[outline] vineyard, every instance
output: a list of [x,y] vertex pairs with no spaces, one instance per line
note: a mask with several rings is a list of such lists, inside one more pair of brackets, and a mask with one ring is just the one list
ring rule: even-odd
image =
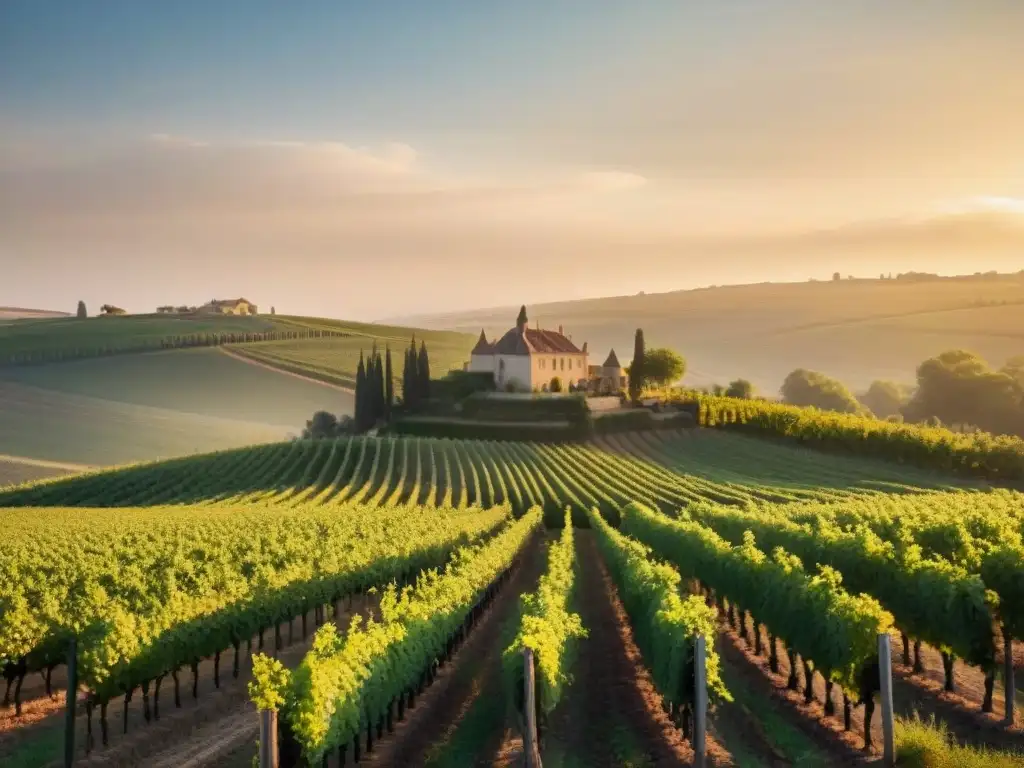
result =
[[[967,765],[1019,765],[1024,736],[1013,680],[1024,658],[1024,495],[914,468],[703,430],[609,434],[592,443],[560,444],[384,437],[278,443],[11,486],[1,491],[0,654],[6,686],[0,717],[0,764],[15,766],[60,765],[65,745],[80,765],[251,765],[263,714],[277,722],[274,747],[283,765],[509,765],[538,754],[546,765],[689,765],[705,754],[712,765],[844,765],[879,759],[885,737],[879,637],[892,638],[891,688],[899,756],[923,751]],[[68,682],[77,694],[69,731],[62,719]]]

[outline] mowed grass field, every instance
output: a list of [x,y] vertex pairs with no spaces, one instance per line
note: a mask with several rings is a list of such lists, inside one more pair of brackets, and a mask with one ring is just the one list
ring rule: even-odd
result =
[[39,464],[0,455],[0,487],[74,474],[83,470],[73,465],[62,466],[57,464]]
[[279,322],[272,316],[211,316],[183,317],[152,315],[130,315],[113,317],[22,319],[16,322],[0,323],[0,360],[7,360],[14,356],[31,352],[38,353],[105,347],[113,349],[137,347],[147,344],[159,345],[161,339],[197,334],[250,333],[288,329],[294,326]]
[[[228,350],[251,359],[289,371],[349,388],[354,388],[360,353],[369,354],[375,341],[382,354],[386,345],[391,347],[394,378],[400,382],[404,363],[404,351],[409,346],[410,336],[390,336],[376,335],[292,340],[236,345],[228,345]],[[462,369],[476,340],[465,334],[428,334],[426,339],[432,375],[437,378],[454,369]],[[416,339],[422,339],[424,334],[419,333]]]
[[[556,303],[528,306],[530,320],[550,329],[562,324],[578,344],[587,341],[596,363],[613,347],[624,362],[631,354],[635,329],[643,328],[648,346],[668,346],[680,351],[689,361],[685,382],[700,385],[747,377],[768,394],[776,393],[786,375],[798,366],[818,370],[843,380],[850,387],[861,391],[878,377],[913,383],[917,366],[926,359],[948,349],[963,348],[978,353],[998,368],[1011,356],[1024,354],[1024,274],[989,279],[956,279],[920,282],[892,280],[845,280],[834,282],[744,285]],[[518,308],[503,308],[412,318],[407,322],[474,333],[485,327],[489,337],[511,327]]]
[[352,411],[352,396],[337,389],[239,361],[212,347],[90,359],[81,361],[0,369],[0,454],[92,465],[106,465],[169,457],[284,439],[299,432],[316,409],[344,413]]

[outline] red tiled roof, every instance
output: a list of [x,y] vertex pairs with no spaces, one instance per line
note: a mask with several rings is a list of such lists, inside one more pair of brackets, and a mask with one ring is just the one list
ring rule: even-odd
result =
[[583,353],[569,339],[562,334],[555,331],[527,328],[523,330],[514,327],[491,346],[492,353],[510,355],[550,354],[554,353],[575,354]]

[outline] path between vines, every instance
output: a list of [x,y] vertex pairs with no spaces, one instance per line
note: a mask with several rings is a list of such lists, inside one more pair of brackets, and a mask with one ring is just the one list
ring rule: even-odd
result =
[[[634,642],[625,612],[599,553],[592,530],[577,530],[575,534],[579,564],[576,606],[589,635],[579,643],[577,656],[572,666],[572,684],[565,690],[563,701],[553,713],[547,731],[544,756],[545,766],[575,766],[591,768],[631,766],[679,766],[692,764],[693,751],[661,707],[661,702]],[[731,765],[729,755],[713,738],[709,738],[709,754],[714,765]]]
[[[405,721],[395,724],[395,732],[376,745],[371,755],[364,755],[360,765],[381,766],[423,766],[437,762],[482,697],[488,697],[488,704],[504,704],[501,675],[501,663],[507,632],[515,618],[520,595],[535,590],[547,560],[543,543],[547,534],[541,533],[528,544],[518,567],[452,660],[435,677],[435,681],[418,700],[415,709],[406,712]],[[473,744],[473,755],[460,756],[477,762],[460,762],[460,765],[491,765],[490,757],[501,745],[503,735],[500,721],[496,727],[472,735],[480,737],[480,742]],[[503,705],[496,710],[504,717]]]

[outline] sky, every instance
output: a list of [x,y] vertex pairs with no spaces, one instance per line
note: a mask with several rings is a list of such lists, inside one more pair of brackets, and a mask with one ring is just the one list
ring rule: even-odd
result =
[[519,0],[311,0],[289,4],[267,1],[3,0],[0,4],[0,305],[72,311],[79,299],[137,310],[239,296],[283,312],[367,320],[413,314],[723,284],[923,270],[949,274],[1024,268],[1024,4],[1018,0]]

